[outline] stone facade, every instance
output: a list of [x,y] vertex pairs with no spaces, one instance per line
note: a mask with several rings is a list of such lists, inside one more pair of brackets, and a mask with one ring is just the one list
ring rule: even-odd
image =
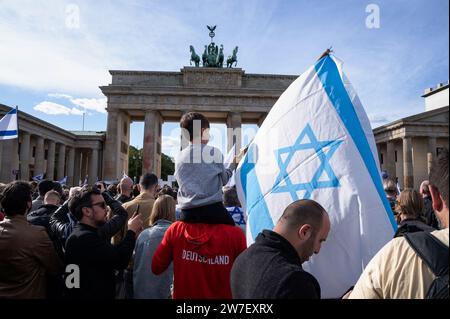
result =
[[449,106],[444,107],[425,112],[401,119],[386,125],[374,129],[374,134],[377,145],[381,169],[386,170],[389,176],[393,178],[397,178],[401,188],[413,188],[418,189],[422,181],[427,179],[433,158],[438,154],[441,147],[449,148]]
[[185,112],[194,111],[203,113],[212,122],[225,123],[228,128],[232,128],[236,134],[229,133],[228,140],[228,150],[235,142],[237,151],[241,148],[240,130],[242,123],[252,123],[260,125],[271,108],[283,92],[297,77],[289,75],[246,74],[242,69],[185,67],[178,72],[111,71],[112,81],[111,85],[99,87],[107,97],[108,125],[105,144],[105,153],[110,155],[104,158],[103,173],[105,179],[115,179],[121,176],[123,171],[127,171],[129,136],[129,124],[134,121],[144,121],[144,144],[143,172],[155,172],[159,177],[161,170],[161,137],[162,125],[164,121],[178,121]]
[[[30,180],[34,176],[44,173],[47,179],[61,180],[67,175],[67,185],[78,185],[80,180],[84,180],[87,175],[89,183],[95,183],[101,176],[105,132],[70,132],[53,125],[19,110],[18,124],[19,128],[19,138],[0,141],[0,182],[6,183],[16,179]],[[0,103],[0,117],[7,113],[11,108]],[[18,171],[17,177],[12,173]]]

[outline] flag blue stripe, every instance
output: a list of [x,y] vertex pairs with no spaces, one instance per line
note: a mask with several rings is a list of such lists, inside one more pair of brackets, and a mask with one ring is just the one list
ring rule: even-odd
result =
[[365,164],[387,213],[394,231],[397,229],[397,224],[382,186],[375,160],[372,152],[352,103],[345,88],[334,60],[327,55],[316,63],[315,68],[317,75],[322,83],[324,89],[337,112],[352,138]]
[[0,136],[13,136],[18,134],[18,131],[16,130],[3,130],[1,131],[0,132]]
[[253,164],[255,143],[249,147],[246,157],[242,160],[244,161],[241,167],[240,176],[242,187],[245,198],[246,206],[248,217],[248,221],[253,239],[255,239],[259,232],[265,229],[273,229],[274,225],[267,206],[256,174],[255,163]]
[[17,114],[17,110],[18,109],[14,108],[13,109],[9,111],[9,112],[5,114],[5,116],[8,115]]

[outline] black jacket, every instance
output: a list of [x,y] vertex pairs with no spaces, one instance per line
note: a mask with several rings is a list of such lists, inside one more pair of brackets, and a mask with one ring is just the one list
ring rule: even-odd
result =
[[425,218],[426,222],[426,224],[436,229],[439,229],[439,223],[432,206],[432,200],[430,196],[424,198],[423,214]]
[[135,243],[135,233],[129,229],[121,243],[117,245],[113,245],[104,238],[100,237],[97,229],[79,222],[69,237],[66,244],[66,253],[65,258],[66,266],[70,264],[78,265],[80,272],[80,288],[66,289],[66,296],[70,299],[115,299],[115,270],[126,269],[132,255]]
[[[106,203],[112,209],[112,216],[102,227],[98,228],[99,236],[105,239],[110,240],[116,233],[120,231],[125,224],[128,218],[128,212],[123,208],[121,203],[111,197],[108,192],[103,192],[102,195]],[[51,231],[60,242],[64,248],[67,239],[78,222],[76,220],[69,211],[68,202],[67,200],[50,218],[50,225]]]
[[48,234],[49,232],[50,234],[50,228],[49,221],[52,214],[57,210],[59,206],[47,204],[48,205],[43,205],[37,210],[30,212],[27,216],[27,220],[32,224],[38,226],[42,226],[46,228]]
[[297,253],[291,244],[282,236],[272,231],[265,230],[257,236],[254,244],[238,256],[232,268],[231,275],[231,286],[233,298],[238,299],[319,299],[321,295],[320,287],[318,281],[310,274],[302,269],[301,261]]

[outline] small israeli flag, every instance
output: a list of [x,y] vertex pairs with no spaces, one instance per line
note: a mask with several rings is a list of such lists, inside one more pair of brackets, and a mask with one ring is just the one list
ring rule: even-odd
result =
[[0,121],[0,140],[2,140],[18,138],[18,133],[17,112],[17,108],[15,108],[10,111],[4,115],[4,116]]
[[299,77],[280,97],[261,126],[236,172],[236,184],[241,204],[248,214],[247,241],[249,246],[263,229],[272,229],[288,205],[299,199],[313,199],[323,206],[329,214],[331,225],[330,233],[319,254],[312,257],[303,267],[319,280],[324,298],[336,298],[344,294],[348,288],[355,284],[367,263],[393,236],[396,229],[396,222],[383,190],[375,141],[368,118],[356,93],[342,70],[342,63],[333,56],[326,55]]
[[67,176],[64,177],[64,178],[58,181],[57,182],[62,185],[66,185],[67,181]]
[[44,176],[43,172],[42,174],[39,174],[33,177],[32,176],[32,180],[38,182],[42,180],[43,180]]

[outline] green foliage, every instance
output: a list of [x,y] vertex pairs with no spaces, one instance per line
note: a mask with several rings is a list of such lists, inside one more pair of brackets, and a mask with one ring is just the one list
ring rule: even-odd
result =
[[175,170],[175,165],[171,158],[163,153],[162,152],[161,159],[161,177],[163,180],[167,180],[168,175],[173,175]]
[[134,181],[138,181],[142,173],[143,150],[143,149],[138,150],[138,149],[133,146],[130,145],[129,148],[128,169],[128,176],[130,176]]
[[[139,150],[133,146],[129,146],[128,174],[132,179],[138,181],[142,173],[143,149]],[[171,158],[165,154],[161,154],[161,177],[163,180],[167,180],[168,175],[174,175],[175,165]]]

